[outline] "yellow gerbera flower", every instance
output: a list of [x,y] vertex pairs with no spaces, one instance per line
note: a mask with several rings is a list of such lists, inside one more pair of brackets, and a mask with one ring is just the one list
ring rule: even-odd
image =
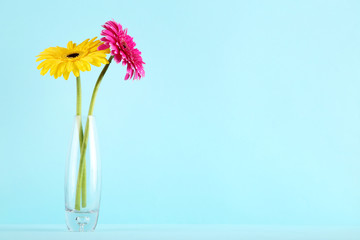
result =
[[103,50],[98,50],[98,46],[103,43],[95,38],[91,39],[92,40],[87,39],[81,43],[82,44],[77,45],[71,41],[67,44],[67,48],[59,47],[50,47],[46,49],[37,56],[37,61],[45,60],[38,65],[37,69],[41,70],[40,74],[45,75],[50,69],[50,75],[55,77],[55,79],[63,75],[66,81],[68,78],[71,71],[77,77],[79,77],[81,71],[90,71],[91,69],[90,63],[91,64],[98,67],[101,66],[101,63],[105,64],[109,63],[106,58],[106,54],[110,52],[109,49]]

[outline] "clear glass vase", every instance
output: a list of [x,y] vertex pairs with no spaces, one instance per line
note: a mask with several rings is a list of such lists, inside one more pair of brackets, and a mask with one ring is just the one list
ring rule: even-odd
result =
[[[66,222],[67,226],[70,231],[94,231],[97,223],[99,212],[101,193],[101,168],[99,155],[97,135],[94,116],[90,116],[83,118],[80,116],[75,116],[68,159],[66,164],[65,177],[65,208]],[[84,153],[82,157],[82,152]]]

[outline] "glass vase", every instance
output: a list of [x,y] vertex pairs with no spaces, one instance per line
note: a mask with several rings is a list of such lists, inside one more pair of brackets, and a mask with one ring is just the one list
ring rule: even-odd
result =
[[67,226],[70,231],[94,231],[96,227],[98,219],[101,194],[101,168],[99,155],[97,135],[94,116],[90,116],[83,118],[80,116],[75,116],[73,129],[72,133],[69,153],[66,165],[65,176],[65,208],[66,222]]

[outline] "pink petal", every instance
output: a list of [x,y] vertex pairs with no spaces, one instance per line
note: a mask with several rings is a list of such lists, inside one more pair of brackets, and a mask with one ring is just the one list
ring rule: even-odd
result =
[[122,59],[120,55],[116,54],[115,56],[114,54],[114,58],[117,63],[120,63]]
[[98,48],[98,50],[104,50],[109,48],[109,45],[105,43],[105,44],[100,45]]

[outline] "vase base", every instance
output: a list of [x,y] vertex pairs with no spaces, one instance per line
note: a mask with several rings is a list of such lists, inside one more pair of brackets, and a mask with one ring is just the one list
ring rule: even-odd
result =
[[68,229],[73,232],[83,232],[94,231],[97,223],[99,211],[91,211],[85,212],[70,210],[66,210],[65,212],[66,222]]

